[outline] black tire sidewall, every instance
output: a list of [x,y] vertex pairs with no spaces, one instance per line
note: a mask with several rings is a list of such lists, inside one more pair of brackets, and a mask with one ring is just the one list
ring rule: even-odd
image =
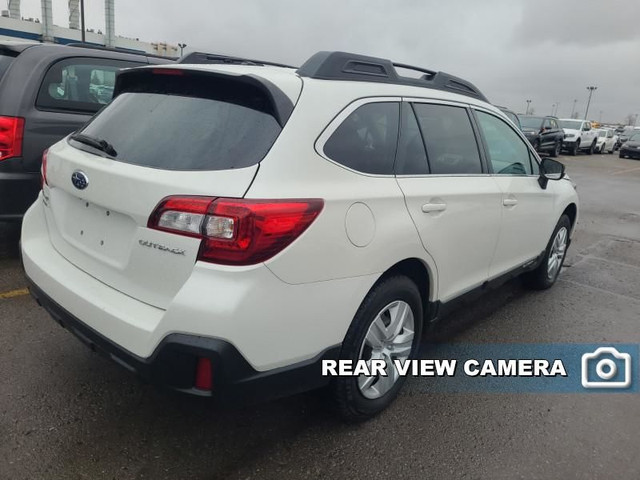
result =
[[[345,337],[339,359],[357,361],[360,353],[360,349],[370,325],[381,310],[390,303],[397,300],[405,301],[413,310],[415,334],[410,359],[414,358],[418,352],[422,330],[423,316],[422,302],[419,290],[412,280],[404,276],[394,276],[383,280],[371,290],[359,308]],[[338,407],[342,414],[347,420],[354,421],[366,420],[385,408],[394,400],[405,381],[406,377],[400,377],[391,390],[378,399],[368,399],[362,395],[357,384],[357,377],[337,377],[331,381]]]
[[566,250],[560,266],[554,278],[550,279],[547,274],[549,255],[550,257],[553,242],[559,230],[564,226],[567,230],[567,248],[569,243],[569,236],[571,232],[571,222],[569,218],[566,214],[563,214],[559,220],[548,242],[543,259],[538,267],[527,275],[528,284],[533,288],[538,289],[547,289],[554,285],[558,278],[566,257]]

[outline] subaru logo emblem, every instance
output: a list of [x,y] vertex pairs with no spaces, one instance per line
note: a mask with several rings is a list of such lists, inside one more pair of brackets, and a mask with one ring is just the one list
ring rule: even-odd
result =
[[82,190],[86,188],[89,184],[89,180],[86,174],[79,170],[73,172],[71,178],[72,184],[78,189]]

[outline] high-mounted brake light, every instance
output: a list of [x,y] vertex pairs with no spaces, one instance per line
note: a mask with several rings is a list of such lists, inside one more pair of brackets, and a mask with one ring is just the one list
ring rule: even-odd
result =
[[230,265],[247,265],[259,263],[272,257],[284,249],[303,233],[317,217],[323,208],[323,199],[313,199],[261,200],[179,196],[166,198],[160,202],[149,219],[147,227],[202,239],[198,259],[209,262]]
[[24,118],[16,117],[0,116],[0,161],[14,157],[18,157],[22,155],[22,148],[24,128]]
[[48,149],[45,149],[42,156],[41,171],[41,188],[43,188],[46,183],[48,186],[47,177],[47,163]]
[[160,68],[155,68],[151,70],[153,74],[165,75],[182,76],[185,74],[183,70],[178,69]]

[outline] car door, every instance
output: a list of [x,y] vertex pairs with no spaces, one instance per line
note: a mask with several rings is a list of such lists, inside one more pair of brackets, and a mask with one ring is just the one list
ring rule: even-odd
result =
[[549,119],[550,129],[550,143],[552,147],[559,141],[561,142],[564,136],[564,135],[559,126],[555,118]]
[[615,140],[613,130],[608,129],[607,131],[605,143],[605,151],[608,152],[613,151],[615,143]]
[[555,140],[555,133],[553,132],[552,125],[550,119],[545,118],[543,122],[541,134],[541,148],[546,149],[553,147]]
[[593,143],[596,135],[595,131],[592,127],[590,122],[584,122],[582,129],[582,141],[581,146],[586,149]]
[[492,112],[476,109],[474,113],[485,149],[489,167],[494,179],[498,184],[502,195],[501,204],[502,225],[494,257],[489,270],[489,277],[493,278],[532,261],[544,251],[557,219],[553,218],[553,188],[544,189],[538,184],[539,166],[536,156],[523,138],[504,121]]
[[417,228],[424,247],[435,261],[438,274],[438,296],[441,301],[446,301],[482,284],[487,278],[489,266],[498,240],[501,217],[501,193],[495,181],[487,172],[468,109],[465,105],[445,102],[411,100],[403,103],[401,132],[395,167],[397,181],[404,194],[407,208]]

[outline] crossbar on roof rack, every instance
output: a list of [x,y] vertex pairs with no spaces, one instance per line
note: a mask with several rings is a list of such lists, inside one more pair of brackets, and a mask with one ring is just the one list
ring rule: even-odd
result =
[[183,57],[178,60],[178,63],[185,64],[231,64],[248,65],[263,66],[267,65],[288,68],[297,68],[292,66],[274,62],[250,59],[219,54],[215,54],[202,52],[192,52]]

